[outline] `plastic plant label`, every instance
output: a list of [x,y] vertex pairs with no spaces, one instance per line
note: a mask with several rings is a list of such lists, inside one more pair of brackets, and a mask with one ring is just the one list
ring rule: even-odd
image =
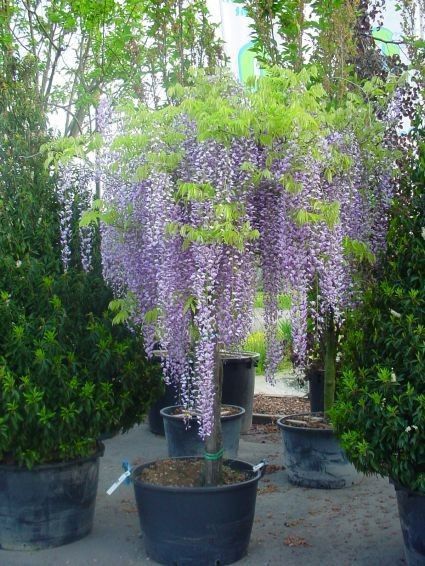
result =
[[261,470],[266,466],[266,462],[264,461],[262,461],[256,465],[253,466],[253,472],[256,472]]
[[106,492],[109,496],[131,475],[131,471],[127,470],[127,471],[123,473],[113,485]]

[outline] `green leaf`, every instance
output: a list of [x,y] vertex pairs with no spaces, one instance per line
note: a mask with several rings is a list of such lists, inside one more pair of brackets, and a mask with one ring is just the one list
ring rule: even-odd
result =
[[375,255],[371,251],[367,244],[358,240],[350,238],[346,235],[343,240],[343,244],[344,254],[353,256],[357,260],[361,262],[366,262],[370,264],[374,264],[376,260]]
[[193,296],[189,296],[185,302],[183,309],[183,312],[186,314],[189,310],[193,313],[196,313],[197,306],[196,297]]
[[305,209],[300,209],[295,212],[293,216],[296,223],[300,226],[307,224],[313,224],[319,222],[322,218],[320,214],[315,213],[308,211]]
[[297,194],[303,190],[303,184],[304,183],[295,181],[293,175],[289,173],[286,173],[280,177],[280,182],[282,185],[289,193],[293,194]]
[[159,307],[155,307],[144,314],[144,320],[147,324],[151,324],[155,323],[158,319],[161,313],[161,309]]

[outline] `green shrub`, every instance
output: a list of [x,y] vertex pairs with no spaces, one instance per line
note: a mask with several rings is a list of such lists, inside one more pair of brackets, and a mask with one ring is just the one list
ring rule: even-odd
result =
[[243,350],[258,353],[260,357],[257,365],[256,374],[264,374],[265,362],[266,350],[265,339],[265,335],[263,331],[255,331],[248,335],[243,346]]
[[101,279],[98,247],[94,252],[96,269],[85,274],[77,260],[66,274],[62,272],[60,257],[59,205],[55,195],[54,180],[45,169],[40,147],[46,140],[45,120],[39,107],[28,69],[16,61],[14,77],[5,77],[0,105],[0,316],[2,323],[0,327],[0,461],[28,466],[49,461],[66,460],[91,453],[101,432],[124,430],[141,421],[152,401],[160,394],[162,387],[159,368],[146,361],[141,340],[129,327],[113,324],[107,306],[113,295]]
[[[281,310],[289,310],[291,307],[291,300],[289,295],[285,294],[280,294],[278,298],[278,308]],[[264,292],[260,291],[256,293],[254,304],[254,308],[264,308]]]
[[[108,430],[126,430],[143,419],[150,404],[161,392],[160,369],[146,362],[141,340],[129,329],[121,325],[113,326],[107,309],[108,295],[100,296],[95,313],[86,299],[94,296],[95,288],[87,275],[73,271],[51,278],[38,260],[28,259],[15,269],[15,278],[9,273],[10,288],[0,285],[0,315],[2,322],[0,329],[0,460],[29,466],[42,462],[71,459],[90,452],[100,434]],[[4,273],[9,257],[0,261],[0,273]]]
[[425,193],[425,161],[424,130],[418,138],[419,153],[411,171],[411,181],[406,183],[394,212],[389,234],[387,260],[381,280],[368,291],[363,306],[347,323],[349,329],[344,356],[344,371],[337,402],[332,412],[332,419],[349,458],[358,469],[366,473],[375,473],[392,478],[408,488],[425,493],[425,245]]
[[[256,374],[260,375],[265,373],[266,347],[265,335],[264,331],[256,331],[249,334],[243,346],[244,350],[258,353],[260,356],[257,366]],[[278,338],[284,343],[285,351],[285,358],[280,364],[279,369],[283,370],[292,364],[289,360],[291,351],[291,325],[289,321],[285,319],[281,319],[278,323]]]

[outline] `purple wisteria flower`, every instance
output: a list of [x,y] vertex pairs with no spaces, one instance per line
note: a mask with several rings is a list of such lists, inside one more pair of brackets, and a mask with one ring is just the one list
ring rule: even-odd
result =
[[[72,229],[79,220],[84,210],[87,210],[91,206],[93,190],[93,174],[89,167],[82,163],[74,161],[70,161],[65,165],[60,166],[58,174],[58,181],[56,190],[59,203],[61,257],[64,271],[67,271],[70,266],[73,253],[72,247],[73,237]],[[81,260],[81,265],[85,271],[90,271],[92,264],[92,247],[94,231],[92,226],[88,226],[79,228],[79,253]]]

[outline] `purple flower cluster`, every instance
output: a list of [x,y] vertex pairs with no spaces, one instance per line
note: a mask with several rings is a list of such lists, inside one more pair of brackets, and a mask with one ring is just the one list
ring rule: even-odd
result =
[[[112,162],[116,165],[103,179],[103,197],[117,211],[119,220],[113,225],[102,225],[102,254],[104,275],[119,296],[129,291],[136,299],[137,310],[132,318],[142,327],[147,354],[151,355],[158,342],[167,353],[162,362],[166,381],[175,383],[185,407],[196,408],[200,415],[200,433],[204,437],[211,433],[213,409],[215,352],[217,347],[231,348],[241,343],[249,331],[256,278],[254,245],[248,240],[243,247],[230,245],[213,232],[219,221],[222,230],[225,223],[216,210],[223,205],[235,206],[237,210],[232,226],[236,230],[250,220],[242,198],[251,175],[241,170],[241,164],[257,152],[255,144],[243,140],[228,147],[213,141],[197,142],[191,126],[187,125],[187,137],[184,143],[184,158],[174,174],[152,171],[148,179],[141,182],[125,182],[117,166],[116,157],[105,156],[103,163]],[[176,197],[182,182],[211,187],[214,192],[209,198],[189,199]],[[197,230],[206,236],[188,240],[183,231]]]
[[[314,151],[305,151],[301,154],[293,142],[274,150],[275,158],[270,167],[272,178],[261,182],[252,196],[252,223],[260,231],[260,238],[257,245],[263,276],[266,335],[267,342],[266,375],[271,382],[281,359],[282,353],[277,334],[278,308],[278,293],[289,293],[292,300],[291,315],[294,362],[300,369],[304,368],[309,357],[318,346],[327,320],[331,317],[337,326],[343,322],[344,311],[356,302],[356,287],[359,259],[347,253],[347,241],[358,242],[375,255],[380,253],[384,246],[389,206],[394,188],[388,163],[373,161],[368,154],[362,151],[352,132],[340,133],[336,132],[320,140]],[[334,171],[329,170],[333,152],[345,158],[345,164]]]
[[[93,175],[89,168],[82,164],[71,161],[60,167],[56,188],[57,196],[59,202],[61,257],[63,266],[65,271],[69,268],[73,253],[72,247],[73,237],[73,232],[81,217],[82,212],[90,208],[92,199],[92,189]],[[85,271],[89,271],[91,268],[93,233],[93,228],[89,226],[78,228],[79,238],[79,252],[82,266]]]

